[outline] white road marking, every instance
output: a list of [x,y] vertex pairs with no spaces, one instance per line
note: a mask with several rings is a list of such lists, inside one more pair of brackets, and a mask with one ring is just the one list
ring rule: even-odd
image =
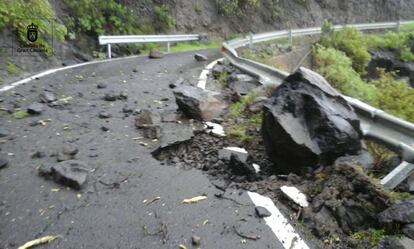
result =
[[211,122],[205,122],[204,128],[208,130],[211,130],[212,133],[219,136],[226,136],[225,133],[224,129],[221,125]]
[[197,87],[204,89],[206,88],[207,78],[208,80],[208,74],[211,70],[219,61],[223,61],[224,59],[225,58],[221,58],[214,61],[207,65],[203,71],[201,73],[198,82]]
[[292,186],[282,186],[281,189],[283,193],[289,197],[289,198],[302,207],[308,207],[309,205],[309,204],[305,195],[299,190],[296,187]]
[[127,57],[124,57],[112,59],[108,59],[96,61],[92,61],[63,67],[47,70],[43,72],[34,75],[16,82],[9,84],[1,88],[0,89],[0,93],[5,92],[16,87],[20,85],[25,84],[31,81],[57,72],[74,68],[81,67],[87,65],[102,63],[124,59],[126,59],[138,57],[143,57],[141,56],[131,56]]
[[264,218],[266,223],[272,230],[285,249],[309,249],[308,245],[304,242],[296,232],[289,222],[283,215],[270,198],[261,195],[253,192],[247,192],[254,205],[266,208],[272,215],[268,217]]
[[253,163],[252,165],[255,170],[256,174],[260,172],[261,170],[260,165]]
[[225,149],[236,152],[245,154],[249,153],[243,148],[237,147],[226,147],[223,149]]
[[[270,198],[261,195],[257,193],[251,192],[247,192],[255,206],[260,206],[266,208],[272,215],[268,217],[264,218],[267,224],[271,229],[276,236],[279,241],[281,242],[285,249],[309,249],[308,245],[304,241],[290,224],[289,222],[283,215]],[[202,72],[199,78],[198,87],[205,89],[207,81],[208,74],[215,65],[220,61],[225,59],[221,58],[209,64]],[[224,128],[217,124],[206,122],[206,126],[216,126],[216,129]],[[257,173],[260,171],[260,166],[256,164],[252,164],[255,169]],[[224,136],[224,129],[223,134]]]

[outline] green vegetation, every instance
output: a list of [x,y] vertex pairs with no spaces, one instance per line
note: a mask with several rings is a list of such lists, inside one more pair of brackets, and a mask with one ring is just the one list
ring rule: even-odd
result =
[[104,34],[109,34],[113,35],[120,34],[128,34],[139,33],[137,16],[133,12],[114,0],[64,0],[69,10],[70,15],[66,16],[64,21],[70,32],[75,34],[84,33],[92,36],[96,36]]
[[215,82],[218,82],[220,85],[225,86],[227,84],[229,77],[229,73],[226,71],[224,71],[220,73],[217,78]]
[[[321,46],[328,48],[333,48],[339,50],[343,52],[351,59],[352,63],[352,67],[359,73],[364,73],[366,67],[370,61],[371,57],[368,51],[368,45],[361,32],[360,32],[353,28],[347,27],[340,31],[332,31],[327,35],[323,35],[319,43]],[[323,28],[326,33],[328,25],[325,23]]]
[[254,101],[256,97],[256,92],[252,92],[247,95],[242,97],[239,102],[232,103],[229,107],[229,114],[231,118],[244,117],[246,122],[234,124],[227,128],[227,132],[230,136],[239,140],[243,142],[249,142],[253,137],[248,134],[248,130],[260,127],[262,120],[262,112],[257,113],[253,113],[248,110],[248,108]]
[[401,60],[406,61],[404,62],[414,61],[414,32],[412,31],[410,32],[386,32],[383,36],[375,35],[371,34],[366,36],[367,43],[370,48],[382,48],[391,49],[395,50],[398,54]]
[[368,47],[399,47],[408,46],[408,40],[402,42],[399,40],[400,34],[394,34],[390,32],[383,36],[377,35],[369,35],[368,38],[363,36],[359,31],[351,28],[346,28],[341,31],[331,31],[326,23],[323,34],[320,42],[314,46],[313,53],[314,62],[318,72],[322,74],[334,87],[344,94],[357,98],[387,112],[412,122],[414,122],[414,89],[409,86],[405,80],[396,80],[394,73],[379,69],[379,79],[368,81],[362,79],[361,74],[365,74],[365,69],[370,57],[368,51]]
[[369,241],[370,245],[372,248],[377,246],[382,237],[385,235],[385,230],[383,229],[377,229],[379,230],[372,229],[368,229],[370,230],[360,231],[356,232],[350,235],[351,238],[358,241]]
[[216,0],[217,7],[219,11],[220,14],[227,16],[241,15],[245,15],[247,10],[253,10],[257,9],[260,5],[261,4],[261,0]]
[[205,44],[206,43],[201,43],[197,41],[194,41],[190,42],[181,42],[177,43],[172,46],[171,47],[171,51],[174,52],[184,51],[195,50],[208,49],[212,48],[216,48],[220,47],[220,42],[216,41],[211,41]]
[[38,39],[35,43],[41,46],[46,50],[46,54],[50,54],[52,52],[51,41],[52,38],[63,41],[67,31],[65,26],[56,22],[56,16],[53,9],[48,0],[34,0],[28,1],[22,0],[4,1],[0,1],[0,30],[7,28],[14,30],[17,30],[17,34],[19,42],[26,45],[30,43],[27,39],[27,27],[33,23],[38,27]]
[[366,83],[352,66],[352,61],[344,52],[331,48],[327,48],[318,44],[314,46],[314,62],[317,67],[318,72],[322,74],[328,81],[331,85],[344,94],[364,100],[370,103],[374,103],[376,96],[376,90],[374,86]]
[[12,114],[13,118],[18,119],[22,119],[27,117],[31,115],[26,111],[20,110],[18,111],[17,111]]
[[156,29],[164,31],[174,28],[176,24],[175,19],[171,16],[170,11],[167,5],[162,5],[158,6],[155,6],[154,8],[154,12],[156,16],[155,25]]
[[379,69],[380,77],[376,80],[370,82],[376,87],[377,91],[376,93],[377,95],[376,101],[374,105],[379,108],[393,115],[395,115],[409,121],[414,122],[414,88],[409,87],[405,80],[396,80],[394,73],[387,72],[383,69]]
[[402,201],[410,197],[412,195],[408,192],[400,192],[390,191],[392,192],[387,192],[388,196],[392,199],[390,200],[397,201]]
[[12,75],[16,75],[18,74],[18,70],[16,66],[13,62],[9,61],[7,63],[7,72]]

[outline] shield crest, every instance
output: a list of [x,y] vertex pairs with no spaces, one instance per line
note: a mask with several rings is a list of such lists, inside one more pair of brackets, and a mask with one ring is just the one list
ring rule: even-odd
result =
[[32,24],[27,27],[27,39],[31,42],[35,42],[38,38],[38,31],[37,26],[32,23]]

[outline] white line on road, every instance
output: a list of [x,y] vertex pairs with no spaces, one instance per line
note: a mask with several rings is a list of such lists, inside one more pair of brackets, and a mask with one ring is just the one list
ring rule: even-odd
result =
[[299,234],[296,233],[295,229],[291,226],[289,222],[283,215],[270,198],[261,195],[253,192],[247,192],[254,205],[266,208],[272,215],[268,217],[264,218],[267,224],[272,230],[285,249],[309,249],[308,245],[300,238]]
[[117,60],[133,58],[138,57],[142,57],[140,56],[130,56],[128,57],[124,57],[113,59],[108,59],[96,61],[93,61],[77,64],[64,67],[47,70],[43,72],[34,75],[16,82],[9,84],[1,88],[0,89],[0,93],[5,92],[18,86],[29,82],[33,80],[38,79],[43,77],[54,73],[57,72],[74,68],[81,67],[87,65],[102,63],[112,61],[117,61]]
[[201,72],[197,86],[198,87],[204,89],[206,88],[207,78],[208,80],[208,74],[211,70],[219,61],[223,61],[224,59],[225,58],[221,58],[214,61],[207,65],[203,71]]

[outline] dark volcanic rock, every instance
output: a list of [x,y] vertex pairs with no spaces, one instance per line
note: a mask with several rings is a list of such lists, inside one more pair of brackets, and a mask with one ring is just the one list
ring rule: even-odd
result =
[[97,86],[98,89],[103,89],[107,88],[107,85],[104,83],[98,83]]
[[411,239],[403,236],[401,238],[389,236],[384,236],[380,241],[377,246],[376,249],[410,249],[414,248],[414,240]]
[[115,94],[115,93],[111,91],[111,92],[106,93],[103,98],[106,101],[115,101],[117,100],[119,96]]
[[41,114],[43,111],[43,105],[39,103],[33,103],[28,106],[27,111],[30,114]]
[[412,239],[414,239],[414,223],[410,224],[408,224],[404,226],[402,230],[404,234],[408,237]]
[[202,239],[198,236],[194,236],[196,235],[192,236],[192,244],[195,246],[200,246],[201,240]]
[[200,88],[191,86],[180,86],[173,91],[176,99],[176,102],[179,108],[187,117],[195,119],[202,121],[208,121],[212,119],[217,118],[222,112],[225,106],[225,104],[214,96],[211,92],[206,91]]
[[146,125],[141,128],[143,132],[143,136],[146,138],[152,139],[156,139],[160,138],[162,134],[162,130],[160,126],[156,125]]
[[398,76],[404,77],[408,77],[410,82],[411,86],[414,87],[414,62],[405,62],[401,60],[398,56],[397,52],[388,50],[383,51],[371,51],[372,58],[368,66],[368,72],[371,77],[377,77],[378,75],[377,68],[384,68],[388,71],[392,71],[396,72]]
[[0,138],[9,136],[9,134],[10,134],[8,130],[2,127],[0,127]]
[[393,205],[384,211],[379,214],[378,217],[379,222],[383,224],[396,223],[400,223],[405,224],[414,223],[414,200],[405,200],[405,201],[398,203],[393,204]]
[[55,182],[63,184],[75,189],[81,189],[86,182],[88,173],[88,169],[87,165],[83,162],[75,160],[70,160],[68,161],[64,161],[52,166],[51,170],[51,174]]
[[340,95],[323,77],[312,71],[301,67],[297,72],[289,76],[280,87],[275,90],[272,96],[264,105],[264,113],[262,127],[262,134],[267,153],[272,161],[276,164],[278,170],[285,172],[291,172],[300,173],[306,167],[315,168],[319,165],[328,165],[333,163],[338,157],[349,154],[357,154],[361,148],[361,133],[359,120],[350,105]]
[[8,160],[4,159],[5,158],[0,158],[0,169],[5,168],[8,164]]
[[42,151],[37,151],[33,154],[32,154],[31,158],[42,158],[46,157],[46,153]]
[[155,49],[151,49],[148,57],[151,59],[160,59],[164,57],[164,54],[161,52]]
[[149,125],[151,125],[153,124],[151,111],[149,110],[142,110],[136,115],[135,120],[135,126],[140,129],[141,128],[143,128]]
[[[354,231],[367,229],[378,225],[377,215],[389,207],[390,198],[386,192],[371,181],[371,179],[362,172],[359,167],[350,162],[346,162],[342,160],[337,160],[333,167],[327,167],[318,169],[314,171],[314,178],[310,180],[305,192],[311,199],[311,203],[312,210],[317,214],[307,213],[307,218],[316,223],[319,233],[324,234],[328,228],[331,233],[336,233],[336,229],[348,233]],[[322,214],[318,215],[324,209]]]
[[198,61],[206,61],[208,60],[207,56],[197,53],[194,55],[195,60]]
[[55,93],[44,91],[46,92],[41,93],[39,96],[39,98],[40,102],[45,103],[49,103],[57,100],[55,95],[53,94]]
[[63,147],[61,152],[57,153],[57,158],[56,158],[58,162],[66,161],[70,160],[75,159],[75,157],[79,150],[75,146],[69,145],[67,145]]
[[388,236],[384,236],[379,242],[376,248],[377,249],[404,249],[404,247],[399,243],[397,238],[396,237]]
[[260,206],[256,207],[255,208],[256,215],[260,218],[263,218],[271,216],[271,214],[266,208],[262,207],[258,207]]
[[105,111],[101,111],[100,113],[99,111],[98,117],[102,119],[107,119],[112,117],[113,116],[109,113]]
[[240,157],[236,154],[232,153],[230,159],[230,168],[231,168],[233,173],[237,175],[255,175],[256,173],[255,169],[254,168],[251,164],[248,159],[244,160],[240,159]]

